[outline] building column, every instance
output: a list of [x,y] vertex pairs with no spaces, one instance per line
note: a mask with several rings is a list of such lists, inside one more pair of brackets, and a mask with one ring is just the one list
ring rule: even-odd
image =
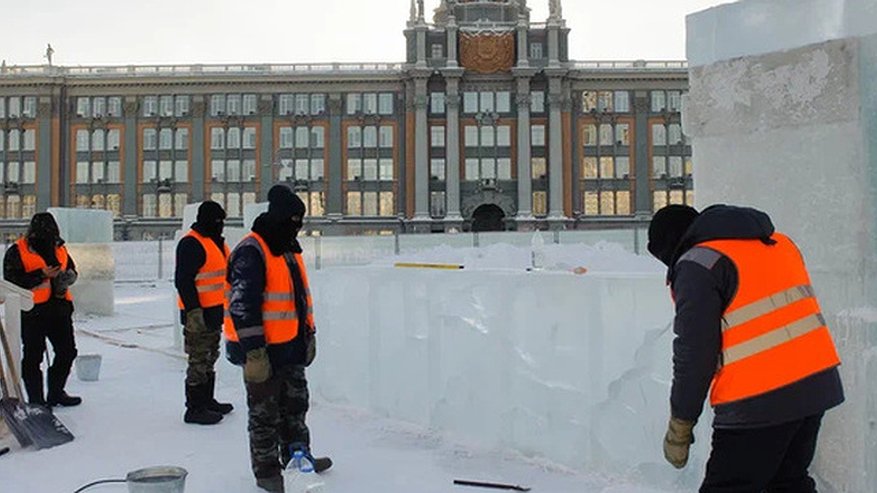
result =
[[267,95],[261,95],[258,105],[258,109],[260,117],[260,152],[263,160],[260,172],[260,197],[257,197],[257,202],[267,199],[268,192],[275,182],[275,177],[274,172],[275,166],[279,165],[279,148],[275,146],[274,137],[273,96],[269,94]]
[[418,73],[415,77],[415,93],[414,97],[415,117],[415,211],[414,217],[415,221],[426,221],[430,220],[428,197],[429,190],[428,186],[429,180],[428,129],[428,96],[427,89],[428,75]]
[[549,60],[548,67],[559,67],[560,65],[559,59],[560,49],[560,34],[561,24],[555,20],[549,19],[547,28],[548,34],[548,50]]
[[446,222],[462,222],[460,210],[461,203],[460,190],[460,156],[461,152],[460,143],[459,113],[460,107],[459,78],[462,74],[462,70],[454,73],[446,73],[446,157],[446,179],[447,201]]
[[329,126],[329,135],[326,143],[329,147],[328,188],[326,192],[326,209],[327,217],[340,218],[343,214],[343,205],[342,176],[343,171],[342,154],[342,113],[343,105],[342,94],[335,93],[328,96]]
[[531,102],[530,76],[517,74],[517,94],[516,99],[518,120],[517,169],[518,208],[517,219],[520,223],[533,221],[532,208],[532,176],[530,106]]
[[[127,96],[123,104],[123,110],[125,126],[124,139],[125,152],[123,157],[124,163],[124,194],[122,211],[124,215],[138,216],[138,169],[137,164],[139,151],[137,144],[138,140],[137,117],[139,109],[139,104],[136,96]],[[199,147],[193,142],[194,147],[193,154],[193,186],[196,196],[198,195],[197,188],[201,184],[201,192],[203,196],[203,174],[196,174],[199,161],[198,156]],[[200,163],[203,169],[203,146],[202,146]],[[193,126],[193,132],[197,137],[197,122]]]
[[549,158],[549,220],[564,220],[563,185],[563,123],[562,114],[564,103],[564,96],[562,92],[562,79],[558,76],[550,76],[549,85]]
[[449,17],[448,23],[446,27],[447,35],[447,66],[453,68],[458,66],[457,55],[457,44],[458,34],[457,25],[455,19],[455,17],[452,13]]
[[517,67],[529,67],[528,52],[528,34],[529,28],[527,20],[523,17],[519,19],[517,27],[517,46],[518,56]]
[[636,178],[636,190],[634,210],[637,217],[650,217],[652,207],[651,202],[649,149],[648,145],[650,130],[648,121],[649,113],[649,106],[648,93],[644,91],[630,91],[634,98],[633,104],[635,120],[634,126],[635,146],[635,161],[633,165]]
[[207,108],[206,104],[206,100],[204,96],[197,95],[193,96],[192,107],[192,142],[191,157],[192,193],[191,202],[200,202],[206,200],[205,193],[205,181],[208,180],[206,170],[209,169],[205,153],[205,143],[209,137],[205,137],[205,116]]
[[37,211],[43,211],[53,205],[52,196],[52,177],[57,175],[58,171],[53,170],[53,146],[60,146],[60,142],[55,143],[54,134],[54,117],[52,109],[52,97],[39,97],[37,109],[37,121],[38,125],[37,136],[38,161],[36,162],[37,174],[38,180],[36,186]]
[[416,62],[415,66],[418,68],[427,68],[427,51],[426,42],[428,27],[422,20],[415,26],[416,52]]

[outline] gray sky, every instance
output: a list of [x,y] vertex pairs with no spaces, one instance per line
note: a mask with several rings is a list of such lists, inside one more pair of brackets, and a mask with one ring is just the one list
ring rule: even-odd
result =
[[[404,54],[403,30],[409,13],[409,0],[33,0],[0,0],[0,11],[4,20],[0,35],[0,58],[11,64],[42,64],[46,43],[51,43],[55,51],[54,63],[64,65],[115,64],[259,62],[402,61]],[[723,3],[728,0],[563,0],[564,14],[571,29],[570,57],[578,60],[681,59],[685,57],[685,15]],[[546,19],[548,0],[530,0],[534,22]],[[425,0],[428,13],[439,4],[439,0]]]

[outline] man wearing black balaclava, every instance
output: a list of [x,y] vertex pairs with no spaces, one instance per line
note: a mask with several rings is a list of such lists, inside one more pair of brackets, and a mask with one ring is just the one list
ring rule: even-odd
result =
[[220,204],[212,201],[205,201],[199,206],[196,220],[191,229],[179,242],[176,252],[175,286],[178,293],[178,302],[184,327],[185,349],[188,356],[188,365],[185,382],[186,409],[183,422],[194,424],[210,425],[218,423],[224,415],[234,410],[231,404],[217,402],[214,396],[216,377],[214,367],[218,358],[224,311],[224,287],[228,254],[228,248],[222,235],[226,214]]
[[671,416],[663,445],[666,460],[679,469],[686,466],[693,433],[707,395],[714,410],[712,447],[700,493],[739,492],[778,492],[815,493],[815,483],[807,471],[815,452],[823,413],[845,400],[837,366],[840,362],[807,272],[802,255],[791,238],[776,231],[768,214],[751,208],[715,204],[701,212],[684,205],[670,205],[658,211],[650,223],[648,250],[668,267],[667,279],[675,304],[672,385],[670,395]]
[[281,472],[296,450],[301,450],[320,473],[332,465],[328,457],[314,458],[310,452],[310,434],[305,420],[310,401],[304,368],[312,363],[316,353],[315,326],[310,288],[300,245],[296,238],[306,213],[305,204],[285,185],[275,185],[268,193],[269,210],[257,218],[251,232],[231,253],[227,275],[230,286],[228,297],[230,319],[223,325],[227,342],[227,356],[232,363],[243,366],[249,413],[248,427],[250,444],[251,465],[258,487],[270,492],[283,492]]
[[[81,398],[68,395],[64,389],[74,360],[77,355],[72,321],[73,299],[68,289],[78,277],[75,265],[64,244],[54,217],[48,213],[37,213],[32,218],[27,234],[8,249],[4,258],[4,278],[21,287],[32,291],[34,303],[34,308],[21,314],[21,332],[23,348],[22,376],[30,403],[54,406],[75,406],[81,404]],[[41,364],[46,347],[46,338],[51,343],[55,356],[48,370],[48,392],[44,397]]]

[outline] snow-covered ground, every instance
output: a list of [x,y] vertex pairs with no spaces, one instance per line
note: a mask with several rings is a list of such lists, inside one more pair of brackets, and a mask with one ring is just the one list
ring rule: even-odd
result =
[[[221,359],[218,365],[218,397],[233,403],[237,409],[216,427],[195,427],[182,423],[185,360],[180,350],[172,283],[165,281],[115,283],[115,314],[109,318],[76,314],[79,354],[100,353],[104,359],[99,382],[81,382],[72,375],[68,390],[85,398],[81,407],[57,410],[58,415],[77,437],[73,443],[45,451],[22,450],[8,435],[0,444],[12,446],[12,452],[0,459],[0,491],[65,493],[96,479],[123,477],[128,471],[154,465],[179,465],[189,470],[188,492],[256,492],[248,462],[245,399],[240,370]],[[662,471],[609,473],[607,469],[562,466],[537,453],[523,454],[466,434],[394,420],[391,413],[374,414],[351,398],[345,405],[327,401],[319,391],[313,391],[309,418],[316,453],[331,454],[337,465],[325,477],[329,492],[380,491],[385,493],[479,491],[451,484],[457,478],[527,485],[535,491],[570,492],[652,493],[675,490],[670,465],[658,466]],[[546,246],[546,275],[560,275],[574,267],[589,267],[588,276],[626,269],[653,278],[659,271],[649,259],[635,257],[609,244],[596,248]],[[529,261],[528,249],[496,244],[482,249],[439,249],[418,255],[379,261],[372,269],[385,269],[390,260],[457,261],[467,264],[469,280],[480,271],[522,271]],[[117,266],[140,262],[147,271],[157,267],[144,262],[141,252],[114,245]],[[336,282],[340,274],[324,272],[311,277]],[[124,491],[124,485],[101,485],[93,491]],[[330,370],[319,368],[315,376],[330,374]],[[332,348],[326,346],[323,355],[328,361]]]
[[[216,427],[198,427],[182,424],[184,361],[174,347],[172,332],[177,330],[167,301],[173,290],[169,282],[116,285],[116,315],[107,318],[77,317],[79,353],[100,353],[104,358],[99,382],[82,382],[72,376],[68,390],[85,398],[82,407],[56,410],[59,417],[77,437],[73,443],[45,451],[21,450],[9,437],[3,441],[15,450],[0,459],[0,491],[68,493],[95,479],[123,477],[130,470],[161,464],[180,465],[188,470],[187,492],[257,492],[249,470],[244,392],[239,369],[220,360],[218,396],[233,403],[237,409]],[[572,470],[507,450],[488,449],[460,438],[372,415],[361,410],[332,405],[315,396],[309,418],[316,452],[330,454],[337,464],[325,477],[329,492],[370,491],[388,493],[478,491],[451,484],[457,478],[505,482],[530,486],[534,491],[563,492],[650,493],[660,491],[630,479]],[[93,491],[124,491],[124,485],[95,486]]]

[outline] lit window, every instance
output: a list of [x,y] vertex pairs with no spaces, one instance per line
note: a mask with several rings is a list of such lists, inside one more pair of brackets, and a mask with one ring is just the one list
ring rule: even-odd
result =
[[188,195],[185,193],[175,193],[174,196],[174,217],[179,217],[183,216],[185,208],[188,202]]
[[597,92],[593,91],[584,91],[582,97],[582,106],[583,112],[588,112],[595,111],[598,109],[597,102]]
[[547,175],[547,164],[545,158],[535,158],[531,158],[532,179],[544,179]]
[[347,197],[347,214],[353,216],[362,216],[362,205],[361,196],[360,192],[348,192]]
[[161,193],[158,198],[158,209],[159,209],[158,213],[159,217],[164,218],[169,218],[173,216],[173,196],[169,193]]
[[546,216],[548,213],[547,192],[543,191],[535,191],[532,195],[532,211],[535,216]]
[[600,178],[609,178],[613,177],[614,173],[614,158],[610,156],[603,156],[599,158],[600,164]]
[[380,193],[379,204],[379,216],[393,216],[395,212],[394,195],[393,191],[384,191]]
[[583,128],[583,141],[585,146],[597,146],[597,129],[596,125],[592,124],[586,124]]
[[583,179],[594,179],[598,178],[597,163],[597,157],[583,157],[582,176]]
[[378,216],[378,209],[377,192],[364,192],[362,200],[362,210],[364,216]]

